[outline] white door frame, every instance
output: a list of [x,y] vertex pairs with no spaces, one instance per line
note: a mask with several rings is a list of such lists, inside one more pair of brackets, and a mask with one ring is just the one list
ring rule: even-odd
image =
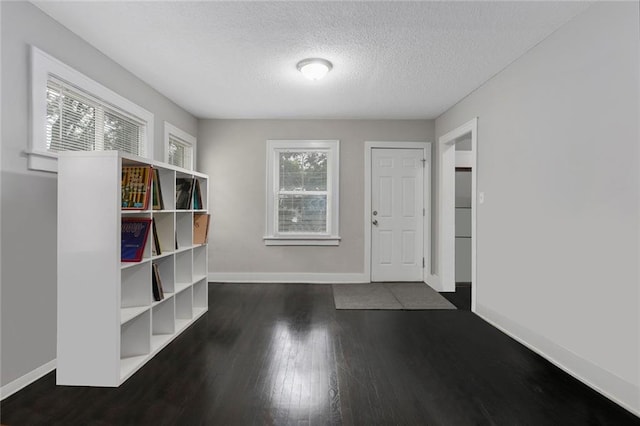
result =
[[456,159],[455,142],[462,136],[470,134],[472,147],[471,155],[472,179],[472,190],[471,194],[472,204],[472,247],[471,260],[472,266],[471,277],[472,281],[471,288],[471,310],[475,313],[477,288],[477,274],[476,253],[477,241],[476,228],[477,206],[476,198],[477,184],[477,117],[438,138],[438,144],[439,152],[438,156],[439,164],[439,196],[438,245],[437,290],[450,292],[455,291],[455,175]]
[[424,205],[425,213],[423,220],[423,255],[425,259],[425,266],[423,269],[423,281],[426,282],[426,278],[430,270],[431,248],[431,181],[432,177],[431,156],[431,143],[427,142],[366,141],[364,151],[365,166],[364,169],[365,192],[364,223],[364,277],[366,282],[371,282],[371,219],[372,215],[371,202],[371,190],[372,186],[371,177],[372,167],[371,169],[372,150],[376,148],[407,149],[422,149],[426,159],[423,176],[424,181],[423,188]]

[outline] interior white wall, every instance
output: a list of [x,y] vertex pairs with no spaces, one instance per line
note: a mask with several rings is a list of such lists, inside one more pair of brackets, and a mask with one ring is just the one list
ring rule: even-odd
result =
[[[201,171],[211,176],[210,203],[212,214],[211,235],[215,235],[209,246],[210,280],[266,281],[273,280],[321,281],[329,276],[336,280],[355,281],[362,280],[364,275],[364,237],[363,232],[364,176],[364,141],[433,141],[434,120],[200,120],[198,135],[199,146],[198,165]],[[265,187],[266,143],[267,139],[340,139],[340,245],[336,247],[265,246],[262,238],[265,234]]]
[[163,159],[163,124],[165,120],[193,134],[197,132],[197,120],[169,100],[59,24],[28,2],[0,2],[1,16],[2,103],[1,190],[1,218],[2,222],[1,251],[1,366],[0,387],[9,384],[55,359],[56,353],[56,293],[57,189],[56,174],[29,171],[24,153],[28,146],[29,43],[36,46],[114,91],[155,114],[154,158]]
[[640,38],[638,2],[594,4],[436,120],[436,138],[474,117],[478,116],[478,192],[485,192],[485,203],[477,206],[477,313],[500,327],[631,410],[640,413],[640,379],[639,216],[639,42]]

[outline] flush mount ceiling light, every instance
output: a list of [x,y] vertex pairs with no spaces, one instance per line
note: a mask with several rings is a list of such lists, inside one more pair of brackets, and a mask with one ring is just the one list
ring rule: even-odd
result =
[[326,59],[316,58],[310,58],[299,61],[297,65],[297,69],[308,79],[313,80],[319,80],[326,76],[326,75],[332,68],[332,63]]

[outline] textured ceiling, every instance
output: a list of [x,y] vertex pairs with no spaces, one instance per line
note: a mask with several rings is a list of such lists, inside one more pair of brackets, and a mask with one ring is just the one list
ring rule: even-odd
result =
[[[33,3],[45,12],[176,103],[200,118],[435,118],[588,6],[585,2],[213,2],[162,1],[158,2],[47,2]],[[306,80],[296,71],[296,62],[307,57],[323,57],[334,63],[334,70],[323,80],[317,83]]]

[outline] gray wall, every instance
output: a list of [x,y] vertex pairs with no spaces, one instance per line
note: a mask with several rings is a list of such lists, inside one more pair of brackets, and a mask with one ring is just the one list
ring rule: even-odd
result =
[[196,119],[43,13],[29,2],[1,2],[2,107],[1,218],[2,233],[1,244],[1,353],[2,365],[0,383],[3,386],[56,358],[56,205],[57,199],[56,174],[28,171],[24,152],[28,146],[29,44],[32,44],[155,114],[155,137],[154,152],[157,159],[164,159],[163,125],[164,119],[195,135],[197,130]]
[[639,38],[638,3],[605,3],[593,5],[436,120],[437,137],[478,116],[478,191],[485,192],[485,203],[477,206],[477,311],[640,414],[639,228]]
[[[211,189],[210,195],[213,224],[210,232],[214,235],[209,247],[209,267],[211,272],[254,273],[364,273],[364,237],[363,233],[364,197],[364,141],[433,141],[434,125],[433,120],[200,120],[198,134],[198,166],[201,171],[210,175]],[[340,232],[342,239],[340,247],[299,247],[265,246],[262,239],[265,232],[265,190],[266,143],[267,139],[340,139]]]

